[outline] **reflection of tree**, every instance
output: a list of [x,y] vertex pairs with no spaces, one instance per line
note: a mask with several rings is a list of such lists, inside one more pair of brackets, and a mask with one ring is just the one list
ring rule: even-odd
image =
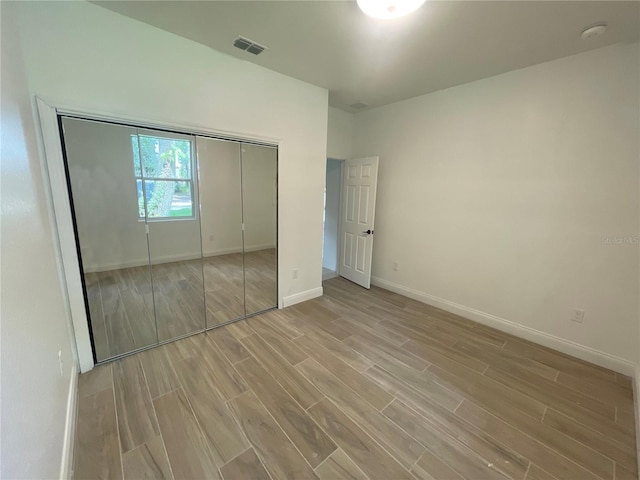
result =
[[149,217],[162,217],[169,216],[171,208],[172,200],[176,192],[181,193],[189,193],[189,185],[186,181],[178,183],[173,179],[182,178],[186,180],[191,178],[190,170],[191,164],[189,156],[190,146],[188,141],[184,141],[145,136],[141,135],[133,139],[134,165],[136,176],[142,177],[144,172],[147,201],[147,213]]
[[155,181],[153,191],[150,198],[147,203],[148,213],[150,217],[161,217],[168,216],[171,208],[171,204],[175,191],[176,182],[172,181]]

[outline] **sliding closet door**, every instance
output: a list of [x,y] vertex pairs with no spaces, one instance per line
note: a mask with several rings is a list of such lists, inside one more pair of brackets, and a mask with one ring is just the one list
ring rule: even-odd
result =
[[207,324],[208,328],[230,321],[241,318],[245,315],[242,243],[242,209],[240,143],[203,137],[197,137],[198,166],[200,183],[201,219]]
[[204,292],[200,222],[198,207],[198,194],[195,165],[195,137],[160,131],[138,129],[137,144],[141,170],[136,172],[141,220],[147,219],[148,235],[154,301],[158,338],[161,342],[205,330]]
[[233,321],[277,306],[277,148],[77,118],[61,117],[66,164],[90,324],[97,362],[103,361]]
[[90,323],[97,361],[102,361],[138,349],[156,344],[158,340],[155,322],[145,218],[140,212],[137,179],[141,168],[138,158],[134,156],[137,137],[135,128],[98,122],[68,118],[62,118],[62,122],[68,177],[87,298]]
[[277,306],[277,148],[242,143],[242,184],[244,239],[245,307],[247,316]]

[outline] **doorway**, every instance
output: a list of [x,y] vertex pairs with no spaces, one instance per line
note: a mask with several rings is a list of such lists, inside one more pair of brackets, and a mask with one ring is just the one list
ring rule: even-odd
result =
[[323,281],[338,276],[339,248],[340,209],[341,201],[342,169],[343,160],[327,159],[324,207],[324,224],[322,276]]
[[376,195],[379,157],[371,157],[343,160],[327,159],[324,206],[323,271],[323,281],[338,276],[343,277],[365,288],[370,288],[371,280]]

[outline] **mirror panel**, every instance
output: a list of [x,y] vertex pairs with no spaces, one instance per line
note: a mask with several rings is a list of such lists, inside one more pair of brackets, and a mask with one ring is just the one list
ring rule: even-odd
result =
[[94,349],[98,363],[277,307],[277,148],[85,119],[60,117],[71,200]]
[[140,218],[139,197],[136,178],[141,168],[138,159],[134,157],[132,147],[137,140],[136,129],[131,127],[63,117],[62,122],[68,175],[84,278],[96,358],[98,362],[158,343],[156,328],[147,242],[144,218]]
[[195,174],[195,137],[160,131],[138,129],[138,145],[141,168],[140,176],[141,188],[137,193],[142,195],[143,214],[146,218],[149,234],[148,238],[158,339],[161,342],[205,330],[204,291],[200,221],[196,208],[198,195]]
[[277,306],[277,152],[276,148],[247,144],[242,144],[242,187],[244,234],[245,307],[247,316]]
[[243,317],[245,313],[244,304],[244,288],[242,242],[242,206],[241,181],[240,143],[203,137],[197,137],[198,166],[200,190],[200,203],[207,328]]

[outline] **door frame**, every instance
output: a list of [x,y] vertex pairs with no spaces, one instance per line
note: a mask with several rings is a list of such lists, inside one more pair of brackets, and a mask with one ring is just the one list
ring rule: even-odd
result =
[[[36,133],[41,135],[40,154],[43,182],[49,210],[52,232],[57,249],[56,261],[58,266],[59,280],[68,316],[70,320],[70,332],[74,341],[74,356],[81,373],[91,370],[95,365],[90,328],[86,309],[85,292],[81,275],[74,223],[69,196],[70,190],[67,181],[62,141],[58,123],[58,115],[75,116],[98,121],[133,124],[144,128],[163,129],[171,128],[176,131],[197,135],[211,136],[224,139],[274,146],[281,148],[282,139],[237,132],[214,130],[203,126],[184,124],[168,121],[158,121],[120,113],[91,111],[71,106],[53,105],[35,95]],[[282,308],[280,281],[280,254],[277,260],[278,308]],[[277,200],[277,232],[280,232],[280,202]],[[280,237],[277,233],[276,248],[280,252]],[[278,161],[278,179],[280,176],[280,165]],[[279,186],[276,198],[279,198]]]
[[[341,237],[342,203],[343,199],[342,190],[342,184],[344,172],[344,165],[345,159],[327,157],[327,163],[329,160],[333,161],[340,162],[340,183],[338,191],[338,217],[337,221],[338,223],[337,227],[336,262],[336,271],[335,269],[336,276],[340,276],[339,272],[341,256],[341,250],[339,247],[339,242]],[[327,188],[326,181],[326,168],[327,164],[325,164],[325,193]],[[326,198],[325,200],[325,224],[326,222]],[[324,256],[323,258],[322,266],[324,269]],[[324,226],[323,224],[323,241],[324,239]],[[323,256],[324,254],[324,244],[323,246]]]
[[342,221],[344,214],[344,195],[342,190],[343,186],[345,171],[345,159],[341,161],[340,189],[339,187],[340,195],[339,208],[340,210],[338,218],[338,224],[337,263],[336,273],[337,277],[342,278],[341,272],[343,255],[342,240],[343,231],[342,226]]

